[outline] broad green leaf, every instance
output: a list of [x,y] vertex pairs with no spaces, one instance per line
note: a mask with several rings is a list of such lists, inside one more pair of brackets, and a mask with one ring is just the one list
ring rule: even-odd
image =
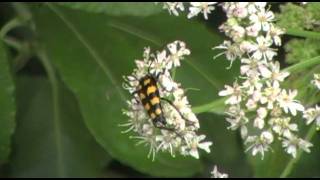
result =
[[66,2],[62,3],[59,3],[59,5],[62,5],[70,8],[82,10],[89,12],[96,13],[104,13],[109,15],[118,16],[149,16],[155,14],[156,14],[162,11],[162,4],[157,4],[153,2]]
[[15,99],[14,93],[15,89],[13,81],[11,74],[9,65],[6,53],[3,45],[1,41],[0,44],[0,108],[1,106],[0,115],[0,164],[4,163],[7,159],[10,152],[11,141],[11,137],[14,131],[15,125],[15,116],[16,112]]
[[[202,167],[200,162],[192,158],[177,157],[173,158],[166,154],[159,153],[156,158],[155,162],[147,158],[148,151],[148,147],[140,146],[135,146],[136,141],[129,139],[129,134],[122,134],[121,131],[126,130],[117,125],[127,122],[127,118],[122,114],[121,109],[125,107],[125,101],[129,98],[127,93],[121,87],[123,75],[128,74],[133,70],[133,59],[141,57],[143,47],[153,43],[119,30],[111,26],[111,20],[115,20],[104,15],[92,14],[62,8],[51,4],[48,8],[43,7],[33,9],[37,29],[40,35],[40,40],[46,48],[49,58],[54,62],[64,81],[76,96],[80,104],[81,111],[84,117],[86,124],[98,142],[115,158],[125,164],[129,165],[142,172],[156,176],[166,176],[175,177],[190,176],[201,171]],[[136,21],[145,21],[145,25],[154,22],[153,18],[141,19],[137,18]],[[162,27],[161,21],[155,24],[149,24],[149,26]],[[170,24],[179,22],[176,20]],[[159,28],[155,34],[161,31]]]
[[12,177],[98,177],[102,175],[102,168],[108,163],[110,159],[106,153],[96,142],[85,126],[76,101],[72,93],[61,84],[58,93],[58,108],[53,104],[53,96],[50,83],[46,78],[38,77],[20,76],[17,82],[17,100],[18,104],[17,125],[16,133],[14,136],[14,150],[10,165]]

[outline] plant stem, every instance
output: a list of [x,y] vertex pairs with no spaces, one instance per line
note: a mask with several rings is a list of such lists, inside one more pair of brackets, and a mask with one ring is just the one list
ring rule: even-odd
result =
[[[292,171],[294,167],[294,166],[300,159],[303,153],[303,151],[301,148],[298,150],[297,157],[290,160],[283,171],[280,176],[280,178],[284,178],[288,176]],[[316,124],[314,123],[307,133],[306,138],[305,136],[305,140],[310,141],[311,141],[311,140],[315,134],[317,129],[316,126]]]
[[43,65],[46,72],[52,88],[53,107],[54,115],[53,119],[54,121],[54,130],[56,147],[57,155],[57,173],[58,173],[60,177],[64,177],[65,175],[63,159],[63,151],[61,146],[62,142],[61,125],[60,119],[59,98],[59,84],[58,79],[57,79],[55,70],[51,62],[47,56],[45,51],[39,45],[35,45],[36,53],[38,56]]
[[286,30],[286,34],[294,36],[303,37],[305,38],[320,39],[320,33],[312,31],[299,30],[295,29],[290,29],[290,28]]
[[227,98],[220,98],[216,100],[209,103],[192,108],[192,111],[197,114],[205,112],[213,112],[217,114],[222,114],[224,113],[224,109],[225,105],[224,103],[226,99]]
[[5,37],[7,33],[11,31],[13,29],[21,25],[22,23],[22,22],[19,18],[15,18],[13,19],[8,22],[1,28],[0,33],[0,37],[3,38]]
[[315,65],[320,64],[320,56],[319,56],[312,58],[308,60],[303,61],[299,63],[295,64],[284,69],[283,70],[283,71],[287,71],[293,73],[291,72],[296,72]]

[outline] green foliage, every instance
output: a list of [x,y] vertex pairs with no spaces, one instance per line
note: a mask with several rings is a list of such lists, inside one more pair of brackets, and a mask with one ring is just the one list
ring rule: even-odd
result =
[[[304,5],[289,3],[280,6],[281,13],[277,14],[278,21],[278,25],[282,27],[290,30],[294,29],[295,30],[310,30],[319,31],[320,25],[320,3],[310,3],[310,2]],[[320,49],[318,45],[320,41],[320,39],[306,38],[304,39],[293,39],[288,42],[285,46],[286,56],[286,62],[291,64],[300,62],[310,58],[318,56],[320,53]]]
[[147,16],[159,13],[162,9],[161,5],[157,5],[153,2],[130,2],[125,3],[121,2],[99,2],[95,3],[87,2],[81,2],[76,3],[65,2],[63,3],[59,3],[59,4],[73,9],[77,9],[89,12],[98,13],[104,13],[109,15],[118,16]]
[[320,10],[320,5],[319,3],[311,2],[307,4],[306,9],[308,11],[312,14],[312,17],[313,29],[319,31],[320,29],[320,13],[319,8]]
[[222,172],[226,172],[232,177],[248,177],[252,176],[252,173],[250,165],[246,159],[247,154],[243,151],[245,150],[241,141],[240,134],[236,131],[229,130],[226,128],[228,124],[225,120],[225,116],[218,115],[211,113],[204,113],[199,116],[201,120],[201,131],[206,134],[208,139],[209,139],[213,142],[213,146],[211,154],[203,154],[205,157],[209,167],[208,172],[212,170],[214,164],[218,165]]
[[0,163],[2,164],[7,161],[11,148],[11,137],[14,132],[15,123],[15,119],[16,109],[14,92],[15,90],[14,83],[12,78],[9,64],[5,49],[2,43],[0,41],[0,85],[1,83],[0,90],[0,108],[1,106],[0,115]]
[[10,165],[12,168],[10,176],[15,177],[98,177],[102,175],[102,168],[108,164],[110,158],[95,141],[91,134],[90,135],[84,124],[83,119],[79,112],[78,104],[72,94],[60,82],[58,87],[59,91],[58,107],[55,107],[51,86],[48,80],[42,77],[38,77],[20,76],[17,81],[17,98],[18,106],[17,129],[14,138],[13,146],[14,150]]
[[297,63],[305,60],[310,59],[319,55],[320,53],[320,45],[319,47],[320,40],[314,39],[294,39],[290,41],[285,45],[285,51],[287,52],[286,57],[286,62],[291,64],[292,63]]
[[281,27],[285,28],[289,28],[301,30],[306,29],[308,30],[315,29],[315,30],[319,28],[320,11],[319,10],[320,6],[319,3],[310,3],[310,2],[305,5],[289,3],[280,6],[281,13],[277,14],[278,21],[278,25]]

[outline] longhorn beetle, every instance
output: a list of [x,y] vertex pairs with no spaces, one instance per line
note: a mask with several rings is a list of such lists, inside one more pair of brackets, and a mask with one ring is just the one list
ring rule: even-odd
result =
[[165,72],[161,72],[157,74],[154,73],[154,74],[150,72],[150,68],[152,64],[155,61],[152,61],[149,66],[148,70],[148,74],[143,77],[139,79],[135,79],[139,81],[139,84],[137,90],[131,94],[137,94],[139,98],[139,100],[135,99],[141,102],[144,108],[147,112],[152,121],[153,124],[156,128],[163,129],[174,132],[180,136],[180,134],[178,134],[174,128],[168,128],[166,119],[163,113],[162,105],[161,101],[164,101],[170,104],[179,114],[186,122],[193,125],[195,123],[185,118],[175,105],[168,99],[161,97],[160,96],[159,90],[158,86],[159,76]]

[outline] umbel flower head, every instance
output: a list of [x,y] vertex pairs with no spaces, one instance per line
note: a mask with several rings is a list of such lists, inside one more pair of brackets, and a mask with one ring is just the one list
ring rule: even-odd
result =
[[[309,153],[312,144],[298,137],[299,128],[292,117],[304,111],[304,107],[299,101],[295,99],[298,93],[297,90],[289,90],[281,88],[281,83],[289,76],[288,72],[280,71],[280,64],[273,60],[277,53],[273,46],[280,46],[281,42],[280,35],[284,34],[284,30],[276,26],[273,22],[275,20],[273,12],[268,9],[266,2],[225,2],[222,6],[228,18],[227,21],[220,26],[220,30],[224,32],[230,39],[215,48],[225,50],[218,55],[225,54],[227,58],[231,63],[239,58],[241,64],[240,71],[241,75],[240,80],[235,82],[232,86],[226,85],[224,90],[220,91],[219,95],[228,97],[225,103],[227,107],[226,113],[228,116],[227,120],[230,124],[229,129],[233,130],[240,129],[242,137],[247,146],[247,150],[252,152],[252,155],[261,154],[263,159],[264,154],[271,149],[271,144],[278,139],[282,141],[282,145],[285,151],[295,157],[298,147]],[[305,115],[309,123],[313,120],[317,110],[310,109]]]
[[[150,149],[148,157],[155,158],[155,154],[160,151],[165,152],[169,152],[173,157],[177,153],[184,155],[189,155],[199,159],[199,154],[198,149],[203,149],[209,153],[212,142],[204,142],[205,135],[198,135],[196,131],[200,128],[198,120],[193,112],[183,89],[180,84],[174,81],[171,75],[171,70],[180,66],[180,62],[185,56],[190,54],[190,50],[186,48],[185,42],[179,41],[175,41],[172,43],[168,44],[166,49],[151,54],[150,48],[145,48],[143,55],[143,59],[135,61],[136,67],[131,75],[124,77],[125,81],[124,86],[132,95],[132,99],[127,101],[128,108],[122,112],[129,117],[128,123],[121,125],[129,127],[125,132],[133,131],[136,135],[130,137],[139,140],[138,144],[146,144]],[[155,84],[146,88],[151,88],[153,92],[158,91],[160,94],[149,94],[149,92],[143,93],[141,89],[146,78],[154,79]],[[162,124],[157,124],[157,118],[162,119]],[[160,97],[154,97],[155,95]]]
[[[248,147],[246,151],[251,151],[252,155],[261,154],[263,159],[265,153],[271,149],[271,146],[275,140],[281,140],[285,151],[295,157],[298,148],[310,153],[311,143],[298,137],[299,130],[298,126],[294,121],[293,117],[303,112],[308,124],[314,121],[319,125],[319,109],[315,108],[311,108],[304,112],[304,107],[299,101],[295,99],[298,94],[297,90],[288,90],[281,87],[281,83],[289,76],[289,72],[280,71],[280,64],[273,59],[277,54],[276,46],[281,46],[281,35],[286,32],[274,24],[275,19],[275,15],[267,6],[267,2],[225,2],[219,4],[226,14],[227,20],[219,28],[230,39],[225,41],[220,45],[213,48],[214,49],[224,50],[213,58],[215,58],[221,55],[225,55],[227,60],[230,61],[230,69],[234,60],[240,60],[241,64],[240,71],[241,75],[233,85],[225,85],[225,89],[219,92],[219,95],[227,97],[225,102],[226,106],[227,122],[230,123],[229,129],[234,130],[240,129],[241,136]],[[213,10],[216,3],[202,2],[198,2],[190,4],[188,17],[190,18],[200,13],[207,19],[207,15]],[[320,88],[320,75],[316,74],[312,82],[316,87]],[[177,10],[176,5],[183,6],[183,2],[175,2],[171,9],[164,7],[170,11]],[[183,12],[185,8],[179,9]],[[172,14],[179,15],[177,12]]]

